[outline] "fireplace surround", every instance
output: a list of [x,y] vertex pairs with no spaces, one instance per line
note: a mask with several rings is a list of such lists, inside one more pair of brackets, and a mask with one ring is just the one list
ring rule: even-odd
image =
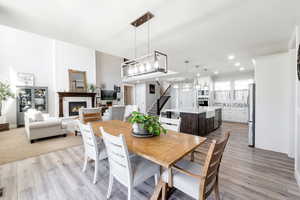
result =
[[[96,93],[79,92],[58,92],[59,100],[59,117],[65,117],[64,114],[64,98],[73,97],[89,97],[89,98],[91,102],[91,107],[94,107],[95,105],[95,99]],[[81,100],[80,102],[82,102]],[[77,103],[77,100],[76,101]]]

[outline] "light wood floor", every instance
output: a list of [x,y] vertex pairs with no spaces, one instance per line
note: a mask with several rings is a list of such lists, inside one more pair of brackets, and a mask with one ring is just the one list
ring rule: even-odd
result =
[[[53,199],[57,200],[70,199],[106,199],[105,196],[107,190],[108,176],[108,168],[107,161],[102,161],[99,173],[99,182],[95,185],[92,184],[93,166],[88,168],[87,173],[83,174],[81,171],[83,160],[83,146],[78,146],[63,150],[46,154],[36,157],[3,165],[0,165],[0,188],[4,186],[4,196],[0,200],[8,199],[9,200],[20,199],[36,200]],[[222,133],[228,130],[232,132],[231,137],[222,161],[220,173],[220,188],[222,199],[239,200],[247,199],[260,200],[277,199],[275,200],[300,199],[300,192],[295,180],[293,173],[293,160],[283,154],[251,148],[247,148],[247,125],[233,124],[225,123],[222,128],[209,135],[209,139],[218,139]],[[154,188],[154,181],[151,179],[136,188],[134,195],[136,200],[145,200],[150,198]],[[127,198],[126,188],[115,182],[113,190],[112,200],[122,200]],[[175,191],[169,199],[178,200],[191,199],[183,193],[179,191]],[[196,161],[201,163],[201,158],[196,155]],[[213,200],[213,195],[209,199]],[[205,150],[205,146],[201,149]]]

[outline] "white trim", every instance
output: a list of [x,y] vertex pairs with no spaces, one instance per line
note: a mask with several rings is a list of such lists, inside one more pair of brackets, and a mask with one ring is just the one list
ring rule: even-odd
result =
[[300,174],[296,169],[295,171],[295,178],[297,183],[299,187],[300,190]]
[[135,92],[136,92],[135,84],[123,83],[121,86],[122,99],[121,97],[122,101],[121,99],[122,105],[125,105],[124,86],[129,86],[133,87],[133,105],[137,104],[136,103],[136,96]]
[[297,38],[298,28],[296,25],[295,29],[291,35],[288,46],[289,49],[293,49],[296,44],[297,47]]

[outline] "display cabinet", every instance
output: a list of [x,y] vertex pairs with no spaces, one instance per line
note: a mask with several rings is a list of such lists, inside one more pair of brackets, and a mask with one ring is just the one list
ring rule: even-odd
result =
[[47,113],[48,111],[48,88],[46,87],[36,87],[20,86],[22,87],[17,87],[17,126],[19,127],[24,125],[24,114],[28,109],[33,108],[42,112]]

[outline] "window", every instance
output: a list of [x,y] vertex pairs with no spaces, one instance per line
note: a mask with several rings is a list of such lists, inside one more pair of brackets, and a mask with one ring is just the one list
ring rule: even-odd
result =
[[234,90],[248,90],[249,88],[249,84],[250,84],[254,82],[253,79],[249,79],[245,80],[238,80],[234,81]]
[[225,81],[227,82],[215,82],[214,88],[215,86],[215,91],[223,91],[230,90],[231,89],[230,85],[230,81]]

